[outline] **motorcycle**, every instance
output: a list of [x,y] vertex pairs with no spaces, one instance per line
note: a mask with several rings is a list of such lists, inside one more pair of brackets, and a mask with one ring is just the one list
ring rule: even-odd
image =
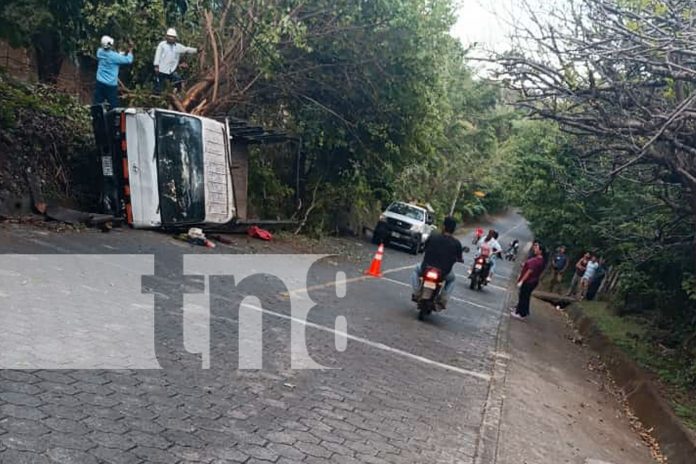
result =
[[437,302],[441,292],[444,287],[444,281],[441,270],[433,267],[427,267],[420,277],[420,285],[416,300],[417,305],[419,312],[418,319],[423,320],[433,312],[439,311],[443,309]]
[[517,256],[519,247],[519,243],[515,241],[510,245],[505,254],[505,259],[509,261],[516,261]]
[[470,289],[476,289],[481,290],[483,286],[487,285],[487,277],[489,272],[490,266],[490,262],[484,256],[480,256],[475,259],[474,263],[473,268],[469,276],[470,282]]

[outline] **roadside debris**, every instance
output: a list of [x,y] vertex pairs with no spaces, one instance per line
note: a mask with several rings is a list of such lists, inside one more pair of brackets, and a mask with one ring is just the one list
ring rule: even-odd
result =
[[53,220],[66,223],[73,225],[83,224],[90,227],[99,227],[102,231],[107,232],[111,230],[116,219],[110,215],[83,212],[58,206],[51,205],[47,205],[45,212],[46,217]]
[[269,231],[262,229],[257,226],[252,226],[247,230],[247,234],[251,237],[258,238],[262,240],[268,241],[272,240],[272,235]]
[[603,383],[597,387],[601,391],[606,391],[614,397],[621,406],[625,415],[627,418],[631,427],[640,437],[643,442],[650,450],[652,456],[658,464],[665,464],[668,462],[662,451],[659,443],[652,433],[653,428],[647,428],[633,412],[627,400],[626,395],[616,383],[610,374],[606,365],[599,356],[594,356],[592,360],[588,363],[586,367],[588,371],[600,374]]
[[30,168],[26,172],[26,177],[30,190],[32,205],[35,210],[47,219],[75,226],[84,225],[90,227],[97,227],[104,232],[108,232],[118,220],[111,215],[84,212],[63,207],[49,203],[44,197],[38,176],[33,173]]
[[216,246],[211,240],[207,239],[203,232],[201,228],[190,228],[188,233],[182,233],[174,236],[175,239],[187,242],[194,245],[204,246],[208,248],[215,248]]
[[231,240],[226,238],[221,236],[222,235],[214,235],[210,236],[211,239],[227,245],[232,245],[235,243]]

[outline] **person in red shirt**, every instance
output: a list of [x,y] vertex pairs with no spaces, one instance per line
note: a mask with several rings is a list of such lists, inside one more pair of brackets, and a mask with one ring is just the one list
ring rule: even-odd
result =
[[512,317],[521,320],[526,320],[530,312],[530,299],[533,291],[538,284],[544,269],[544,264],[543,251],[542,246],[538,243],[534,243],[532,250],[534,256],[526,261],[522,269],[517,283],[519,290],[518,304],[512,312]]

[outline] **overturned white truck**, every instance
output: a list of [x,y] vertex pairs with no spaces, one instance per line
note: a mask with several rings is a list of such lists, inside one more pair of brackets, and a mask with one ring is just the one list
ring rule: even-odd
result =
[[[225,118],[223,122],[214,119],[162,109],[118,108],[107,111],[100,105],[92,106],[93,129],[100,154],[99,161],[101,180],[100,203],[102,212],[122,219],[133,228],[174,228],[195,226],[212,227],[247,223],[248,145],[256,143],[275,143],[295,140],[286,134],[267,131],[260,127],[251,126],[241,120]],[[254,220],[253,223],[280,222]]]

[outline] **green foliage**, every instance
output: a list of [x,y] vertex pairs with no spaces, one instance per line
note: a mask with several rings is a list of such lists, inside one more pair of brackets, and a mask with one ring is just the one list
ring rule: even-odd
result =
[[612,313],[604,302],[582,302],[583,312],[595,322],[600,330],[615,344],[623,350],[640,365],[653,371],[665,385],[667,394],[677,414],[692,428],[696,430],[696,401],[687,391],[696,387],[696,365],[690,360],[681,356],[678,351],[665,348],[660,339],[654,336],[655,329],[651,321],[641,317],[631,316],[620,317]]
[[[582,141],[562,133],[554,123],[537,121],[519,121],[514,124],[513,135],[506,142],[503,150],[510,164],[507,172],[509,201],[521,206],[537,238],[551,250],[562,243],[566,245],[574,263],[586,249],[603,256],[620,276],[617,292],[614,296],[614,305],[625,318],[596,314],[605,331],[621,346],[631,351],[637,359],[655,369],[668,381],[686,388],[696,388],[696,377],[693,367],[696,356],[696,311],[693,272],[694,251],[689,237],[694,228],[662,200],[668,193],[665,189],[641,184],[625,178],[616,179],[610,188],[601,188],[573,148]],[[653,361],[654,348],[658,343],[675,351],[668,366]],[[633,335],[619,335],[616,331],[623,332],[631,328]],[[595,307],[587,303],[588,312]]]
[[16,194],[23,194],[19,189],[25,184],[25,176],[29,171],[43,181],[45,195],[60,197],[76,197],[80,200],[91,201],[82,193],[90,188],[89,183],[94,177],[83,172],[78,176],[74,175],[76,170],[89,168],[91,154],[94,148],[89,111],[72,97],[62,94],[45,85],[28,85],[15,82],[0,74],[0,167],[0,188]]
[[47,31],[56,34],[65,51],[70,51],[74,45],[79,32],[80,24],[80,11],[83,1],[79,0],[4,0],[0,8],[0,37],[6,40],[15,47],[28,47],[32,45],[32,40],[35,35]]
[[274,169],[272,161],[267,155],[259,150],[255,149],[251,150],[249,164],[249,185],[258,187],[250,189],[249,204],[255,214],[262,218],[281,219],[285,217],[289,206],[292,202],[294,192],[278,175],[277,170]]
[[691,300],[696,300],[696,276],[690,273],[686,273],[684,277],[682,284],[683,289]]

